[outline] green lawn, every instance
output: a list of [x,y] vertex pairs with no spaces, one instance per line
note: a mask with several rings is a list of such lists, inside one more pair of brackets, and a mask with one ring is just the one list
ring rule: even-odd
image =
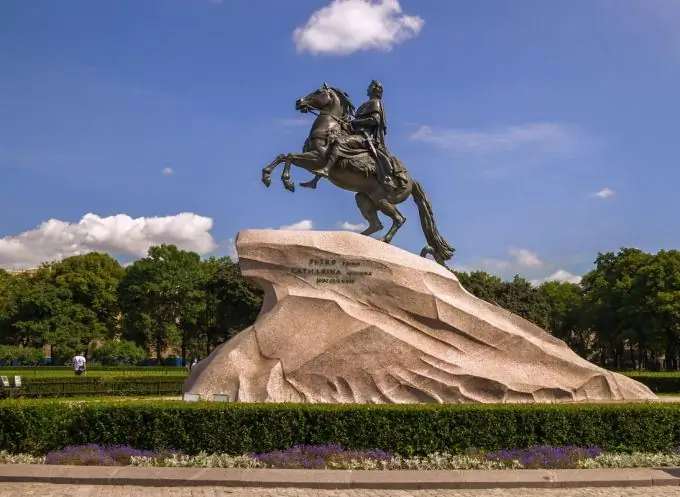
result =
[[[185,368],[154,367],[130,369],[123,367],[114,369],[102,370],[95,367],[88,370],[87,377],[120,376],[129,376],[133,377],[148,376],[187,376],[187,372]],[[0,368],[0,375],[5,376],[12,377],[16,375],[26,379],[35,378],[46,378],[73,377],[74,373],[68,366],[62,369],[46,368],[37,367],[35,368],[24,368],[20,369]],[[633,378],[639,376],[670,378],[680,378],[680,371],[664,371],[660,372],[638,371],[626,371],[620,373]]]
[[[52,403],[82,403],[111,402],[145,402],[172,401],[177,402],[182,400],[182,396],[165,396],[161,397],[157,396],[73,396],[71,397],[56,397],[42,398],[20,399],[11,399],[12,402]],[[3,402],[0,399],[0,404]]]
[[638,376],[657,377],[663,377],[676,378],[676,377],[680,378],[680,371],[663,371],[659,372],[641,371],[627,371],[619,373],[632,377]]

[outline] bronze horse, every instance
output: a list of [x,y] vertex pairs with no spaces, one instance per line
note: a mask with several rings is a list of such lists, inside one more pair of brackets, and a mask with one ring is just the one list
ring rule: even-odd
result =
[[[382,212],[392,220],[392,226],[381,240],[389,244],[396,233],[406,220],[396,207],[412,195],[418,209],[422,228],[427,244],[421,251],[421,256],[431,255],[440,264],[446,266],[445,262],[451,258],[455,250],[440,234],[436,225],[431,205],[420,183],[412,179],[399,159],[394,157],[395,162],[401,172],[396,189],[392,190],[384,187],[377,179],[375,171],[375,159],[367,153],[368,160],[341,159],[337,167],[332,169],[328,178],[331,183],[342,189],[355,192],[357,206],[368,223],[368,227],[360,234],[371,235],[382,230],[383,226],[378,216],[378,211]],[[325,165],[329,145],[336,134],[350,134],[348,124],[354,112],[354,107],[346,93],[338,88],[333,88],[324,83],[323,87],[296,101],[295,108],[302,113],[318,111],[318,115],[305,142],[302,153],[280,154],[267,166],[262,170],[262,181],[268,188],[271,183],[271,173],[280,163],[285,163],[282,178],[283,186],[291,192],[295,192],[295,185],[290,179],[291,164],[313,172],[320,169]]]

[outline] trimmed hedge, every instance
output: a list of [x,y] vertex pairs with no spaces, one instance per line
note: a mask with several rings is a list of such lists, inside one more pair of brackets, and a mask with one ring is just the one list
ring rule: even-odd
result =
[[630,375],[631,378],[645,385],[656,394],[680,394],[680,376],[675,377],[667,376],[644,376]]
[[[95,363],[87,363],[87,370],[108,371],[176,371],[184,368],[177,366],[133,366],[123,365],[117,366],[103,365]],[[44,366],[0,366],[0,375],[4,371],[58,371],[73,370],[68,366]]]
[[68,403],[10,400],[0,404],[0,450],[40,454],[72,444],[130,445],[142,449],[176,449],[192,455],[202,451],[235,454],[283,449],[298,444],[321,444],[338,443],[350,449],[380,449],[403,455],[416,455],[442,451],[458,452],[473,447],[487,450],[524,448],[535,444],[589,446],[599,446],[608,451],[662,451],[676,447],[680,440],[680,404],[575,404],[433,405],[355,405],[257,404],[190,402],[138,402]]
[[68,378],[35,378],[23,379],[21,388],[4,388],[0,385],[0,397],[51,397],[119,395],[181,395],[185,377],[166,376],[141,376],[137,377],[123,376],[98,377],[76,376]]

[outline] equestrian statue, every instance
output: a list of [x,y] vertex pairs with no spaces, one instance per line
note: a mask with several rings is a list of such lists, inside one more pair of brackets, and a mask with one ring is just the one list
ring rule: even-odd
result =
[[283,186],[291,192],[295,192],[295,185],[290,179],[291,164],[315,173],[314,179],[300,186],[315,189],[321,179],[326,178],[337,187],[354,192],[357,205],[368,226],[361,234],[369,236],[382,230],[383,226],[378,216],[378,210],[391,219],[393,224],[381,240],[389,244],[406,219],[396,207],[412,195],[416,204],[427,244],[421,251],[421,256],[431,255],[439,264],[446,266],[446,261],[451,259],[455,250],[441,235],[436,225],[430,201],[419,182],[413,179],[399,159],[388,152],[385,141],[387,129],[383,100],[383,85],[375,80],[370,83],[367,92],[368,100],[355,110],[348,94],[339,88],[331,87],[324,83],[321,88],[296,101],[295,105],[296,111],[318,115],[303,146],[302,153],[280,154],[262,170],[262,182],[268,187],[271,183],[271,173],[281,163],[285,164],[282,176]]

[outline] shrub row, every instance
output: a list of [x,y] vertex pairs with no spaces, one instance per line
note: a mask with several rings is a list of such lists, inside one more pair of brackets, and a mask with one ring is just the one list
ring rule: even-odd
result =
[[136,448],[153,450],[176,449],[192,455],[201,451],[239,454],[283,449],[298,444],[340,444],[349,449],[380,449],[393,453],[408,456],[444,451],[459,452],[472,447],[488,450],[525,448],[537,444],[557,446],[599,446],[608,451],[663,451],[676,447],[680,440],[680,404],[530,405],[345,405],[255,404],[192,402],[140,402],[62,403],[27,400],[8,400],[0,404],[0,450],[40,454],[72,444],[129,445]]
[[629,376],[633,379],[642,383],[655,393],[660,394],[680,394],[680,376],[673,377],[671,376],[636,376]]
[[0,385],[0,397],[53,397],[119,395],[181,395],[184,377],[165,376],[119,377],[115,376],[91,377],[47,378],[24,379],[20,388],[5,388]]
[[[183,368],[175,366],[135,366],[123,365],[117,366],[103,365],[95,363],[87,363],[87,370],[106,371],[142,371],[146,372],[151,371],[158,371],[160,372],[169,371],[173,372]],[[5,371],[69,371],[72,369],[68,366],[44,366],[0,366],[0,375]]]

